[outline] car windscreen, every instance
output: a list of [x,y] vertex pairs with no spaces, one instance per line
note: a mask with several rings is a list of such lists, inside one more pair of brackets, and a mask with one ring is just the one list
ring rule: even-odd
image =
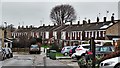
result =
[[38,45],[31,45],[31,48],[38,48]]
[[100,47],[98,51],[104,52],[108,52],[113,50],[109,48],[111,47]]
[[89,46],[83,46],[83,48],[88,49],[91,47]]

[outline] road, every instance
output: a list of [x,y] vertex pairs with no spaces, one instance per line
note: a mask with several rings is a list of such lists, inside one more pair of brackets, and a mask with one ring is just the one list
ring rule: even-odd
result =
[[66,63],[65,64],[66,60],[65,61],[57,60],[52,60],[44,56],[46,55],[42,54],[25,54],[27,55],[14,54],[14,57],[9,59],[3,60],[5,61],[0,61],[0,67],[3,68],[51,68],[49,67],[54,68],[54,67],[57,68],[62,68],[60,67],[65,68],[74,68],[74,66],[70,66],[70,65]]

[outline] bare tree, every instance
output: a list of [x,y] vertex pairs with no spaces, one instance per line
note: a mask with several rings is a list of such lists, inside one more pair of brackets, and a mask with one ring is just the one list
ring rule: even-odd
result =
[[58,25],[61,25],[66,23],[67,22],[71,22],[75,20],[76,18],[75,12],[74,8],[70,5],[63,4],[65,5],[58,5],[53,8],[52,8],[50,16],[51,20]]

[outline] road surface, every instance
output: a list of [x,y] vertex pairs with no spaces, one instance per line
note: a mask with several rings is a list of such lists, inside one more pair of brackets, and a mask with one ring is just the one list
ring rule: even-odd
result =
[[62,68],[60,67],[65,68],[74,68],[72,67],[71,67],[68,65],[58,60],[52,60],[44,56],[46,55],[42,54],[32,54],[22,55],[16,54],[18,55],[14,55],[14,57],[9,59],[3,60],[5,61],[0,61],[0,67],[3,68]]

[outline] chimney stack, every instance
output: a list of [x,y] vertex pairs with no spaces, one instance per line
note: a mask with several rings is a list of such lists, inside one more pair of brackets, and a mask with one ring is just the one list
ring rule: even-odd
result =
[[70,25],[72,25],[72,21],[70,21]]
[[20,26],[18,26],[18,29],[20,29]]
[[106,17],[105,16],[103,20],[104,20],[105,23],[106,21]]
[[91,20],[89,18],[88,20],[88,24],[90,24]]
[[28,26],[25,27],[28,29]]
[[55,22],[54,25],[55,26],[56,26]]
[[111,17],[111,22],[114,23],[114,12]]
[[43,28],[45,25],[46,24],[43,24]]
[[22,30],[24,27],[25,26],[22,26]]
[[30,24],[29,28],[33,28],[32,24],[31,26]]
[[80,21],[78,21],[78,25],[80,25]]
[[99,23],[99,17],[97,17],[97,23]]
[[87,23],[84,19],[83,21],[83,25]]

